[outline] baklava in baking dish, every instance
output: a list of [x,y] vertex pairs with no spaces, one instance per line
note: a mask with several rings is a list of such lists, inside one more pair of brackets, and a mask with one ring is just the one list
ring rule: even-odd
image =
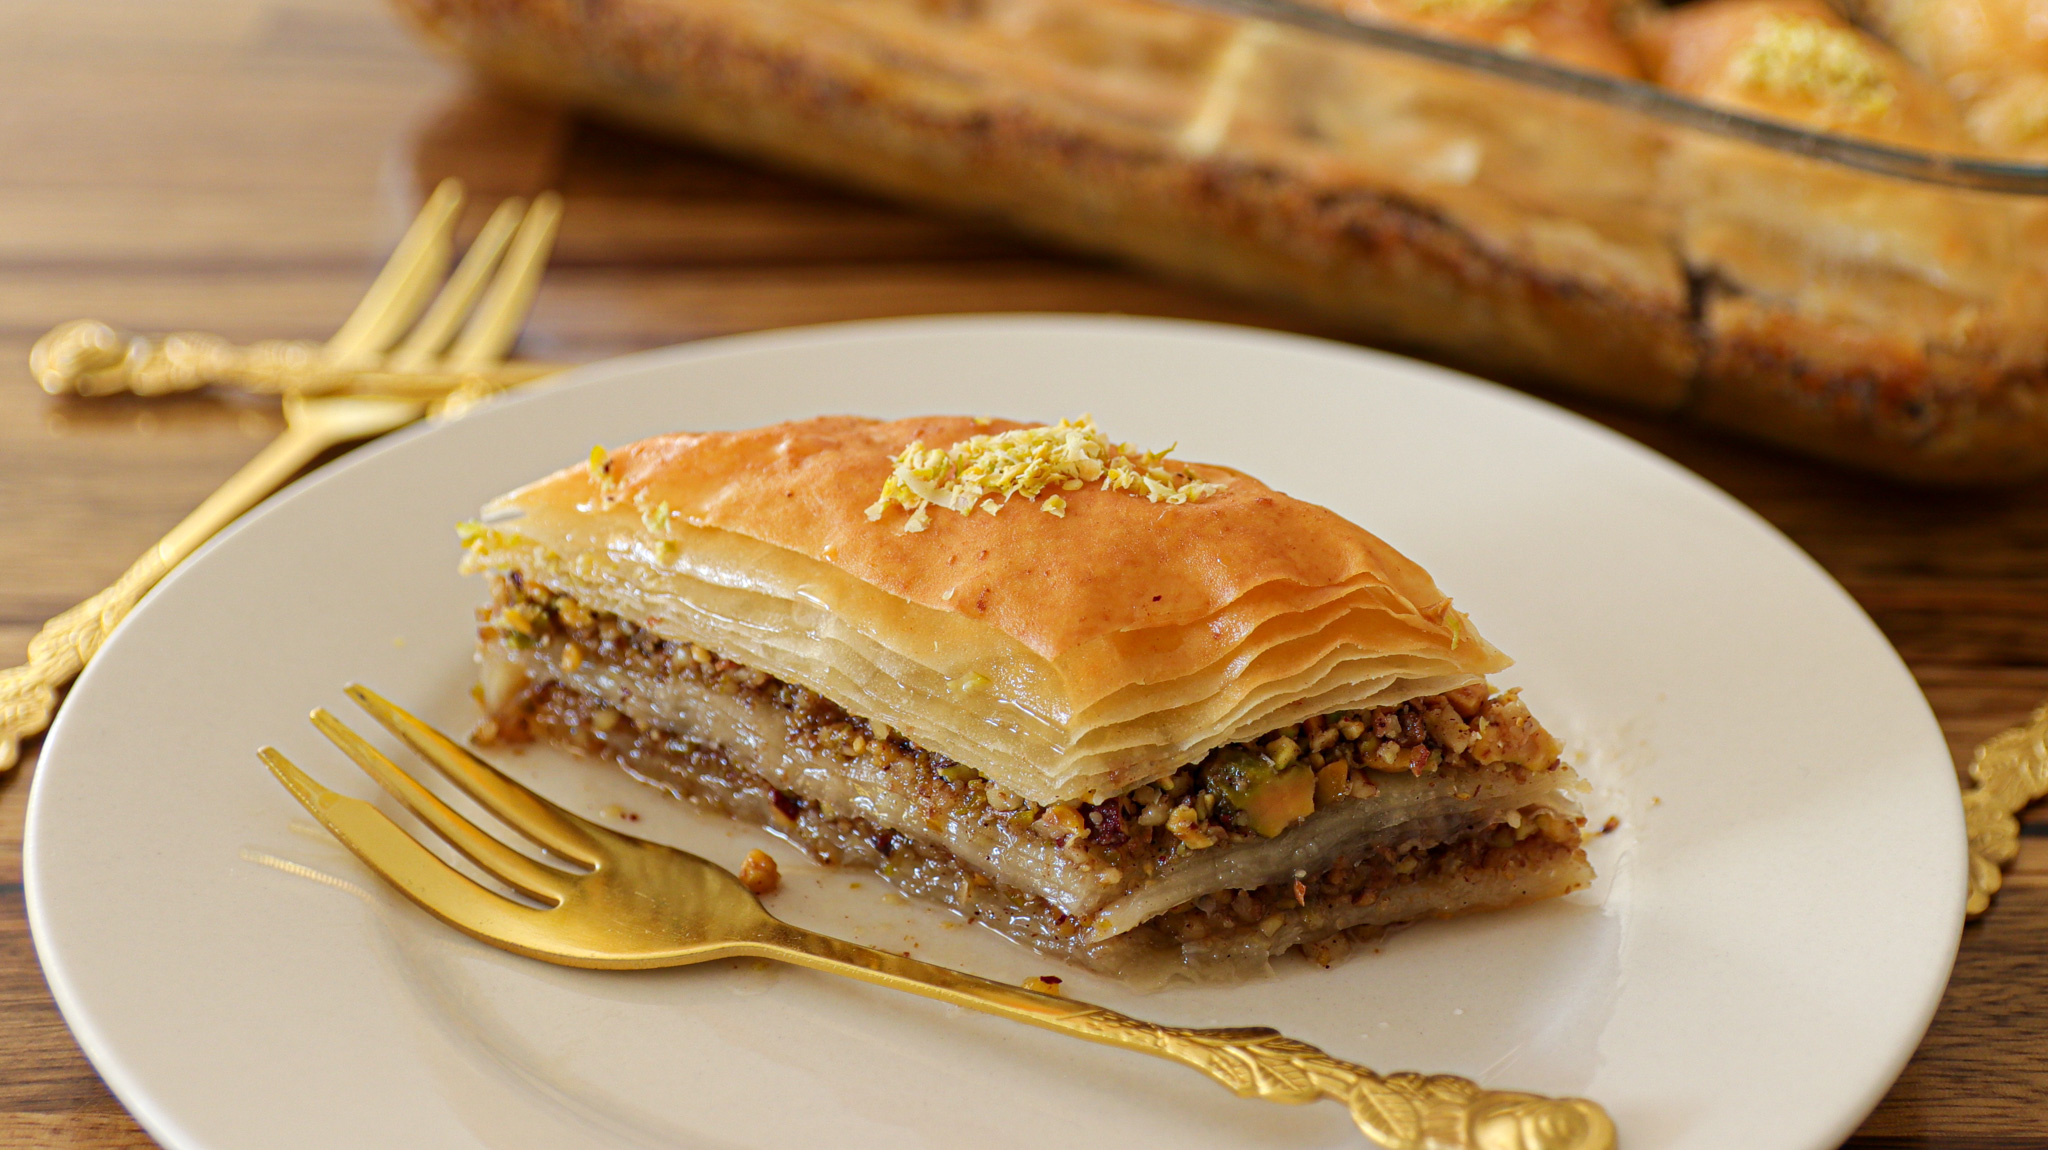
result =
[[1318,327],[1514,382],[1530,382],[1667,413],[1896,476],[1942,483],[2006,482],[2048,471],[2048,218],[2040,173],[1982,171],[1983,145],[2034,158],[2048,153],[2048,38],[2024,0],[1779,0],[1653,4],[1584,0],[394,0],[424,37],[501,86],[631,125],[918,204],[1005,223],[1025,233],[1294,308]]
[[1111,443],[1086,420],[1050,427],[942,416],[888,423],[839,416],[739,432],[660,435],[565,470],[496,500],[465,532],[466,566],[491,580],[481,633],[483,743],[549,742],[605,759],[670,792],[779,832],[826,862],[872,866],[904,892],[943,903],[1041,951],[1135,979],[1240,977],[1295,947],[1327,965],[1364,930],[1561,895],[1588,882],[1575,774],[1514,692],[1494,693],[1484,678],[1508,665],[1414,563],[1333,512],[1280,494],[1247,475]]

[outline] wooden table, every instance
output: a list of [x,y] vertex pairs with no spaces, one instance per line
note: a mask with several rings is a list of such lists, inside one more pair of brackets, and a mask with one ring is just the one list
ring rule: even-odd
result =
[[[352,304],[427,185],[447,174],[464,176],[480,199],[556,186],[568,197],[567,226],[523,348],[527,355],[571,361],[749,329],[862,317],[952,311],[1112,311],[1211,318],[1309,330],[1282,314],[1030,247],[978,226],[924,216],[689,150],[654,144],[482,93],[411,45],[373,0],[14,0],[0,12],[0,665],[19,662],[39,622],[98,589],[280,428],[274,404],[211,395],[165,400],[54,401],[35,390],[23,365],[33,338],[59,320],[88,315],[143,330],[207,329],[238,339],[325,336]],[[2048,488],[1966,496],[1909,491],[1621,412],[1586,411],[1703,473],[1778,525],[1844,583],[1900,649],[1931,700],[1957,758],[2048,696]],[[2020,863],[1993,914],[1969,928],[1947,998],[1919,1054],[1849,1146],[1967,1150],[2048,1145],[2048,815],[2033,820]],[[0,1148],[151,1146],[79,1053],[45,990],[25,924],[19,843],[34,759],[0,784]]]

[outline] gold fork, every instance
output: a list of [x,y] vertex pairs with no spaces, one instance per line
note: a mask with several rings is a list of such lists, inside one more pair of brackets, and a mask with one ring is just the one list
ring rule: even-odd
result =
[[[469,259],[436,299],[435,308],[394,351],[392,346],[414,320],[453,258],[453,227],[464,197],[460,181],[449,178],[437,186],[348,322],[328,341],[272,340],[241,346],[207,333],[187,332],[155,337],[119,331],[97,320],[81,319],[58,325],[37,341],[30,353],[31,375],[48,394],[96,397],[123,393],[154,397],[214,385],[264,394],[322,395],[340,393],[437,397],[476,376],[504,387],[562,370],[558,364],[503,363],[490,347],[491,332],[480,326],[443,357],[441,351],[520,224],[520,200],[506,200],[471,246]],[[550,196],[535,204],[537,222],[557,212]],[[538,230],[527,234],[527,242],[546,240]],[[514,298],[512,312],[523,311],[524,298]]]
[[316,358],[325,379],[352,372],[372,372],[384,382],[383,394],[284,394],[285,431],[235,474],[106,589],[47,622],[30,643],[28,664],[0,671],[0,773],[16,765],[22,742],[47,728],[57,705],[57,690],[81,671],[147,591],[196,548],[330,448],[387,433],[431,413],[457,415],[482,397],[531,376],[491,374],[518,335],[546,261],[560,217],[559,197],[544,193],[529,206],[514,198],[501,203],[438,294],[433,294],[452,261],[452,235],[464,193],[452,179],[436,189],[357,308]]
[[516,783],[441,733],[364,687],[351,684],[346,692],[367,712],[500,821],[542,849],[548,862],[514,849],[458,813],[325,709],[312,712],[313,724],[405,807],[483,871],[542,905],[534,906],[494,892],[452,867],[371,804],[326,790],[270,746],[258,754],[279,781],[353,853],[435,917],[490,945],[551,963],[598,969],[654,969],[735,957],[764,958],[842,975],[1192,1066],[1243,1096],[1297,1104],[1328,1096],[1347,1105],[1359,1130],[1388,1150],[1613,1150],[1616,1131],[1604,1110],[1587,1100],[1488,1090],[1465,1078],[1402,1073],[1383,1076],[1266,1028],[1190,1029],[1153,1024],[1094,1005],[995,982],[812,932],[774,919],[733,875],[694,854],[624,835],[564,811]]

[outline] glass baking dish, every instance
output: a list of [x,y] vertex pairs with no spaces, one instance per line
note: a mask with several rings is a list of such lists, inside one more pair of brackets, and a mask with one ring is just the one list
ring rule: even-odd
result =
[[1308,310],[1359,338],[1492,375],[1678,415],[1894,476],[1939,483],[2008,482],[2048,470],[2048,167],[1878,143],[1706,104],[1650,83],[1276,0],[394,0],[426,37],[499,82],[622,120],[926,204],[998,218],[1033,234]]

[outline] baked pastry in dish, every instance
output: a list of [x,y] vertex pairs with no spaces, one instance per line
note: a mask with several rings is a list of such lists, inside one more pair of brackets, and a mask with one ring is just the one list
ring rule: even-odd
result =
[[1139,980],[1244,975],[1295,946],[1327,964],[1362,930],[1561,895],[1588,882],[1575,775],[1515,693],[1493,694],[1483,677],[1508,665],[1414,563],[1333,512],[1286,496],[1241,473],[1111,444],[1086,421],[1049,427],[951,417],[885,422],[838,416],[741,432],[661,435],[565,470],[496,500],[465,532],[466,568],[491,578],[480,634],[484,743],[550,742],[611,761],[653,785],[779,832],[826,862],[871,866],[905,892],[940,902],[1048,953]]
[[1304,0],[1309,6],[1330,9],[1355,20],[1407,26],[1433,34],[1486,44],[1512,54],[1538,56],[1581,69],[1630,77],[1640,77],[1641,68],[1618,28],[1612,0]]
[[[1611,98],[1587,99],[1295,27],[1152,0],[395,0],[423,36],[499,85],[613,120],[929,207],[1005,222],[1025,233],[1295,308],[1329,330],[1511,381],[1545,384],[1690,419],[1896,476],[1951,483],[2007,481],[2048,469],[2048,357],[2041,264],[2048,231],[2010,196],[1920,186],[1658,120]],[[1928,129],[1913,146],[1967,152],[1955,111],[1910,123],[1930,85],[1885,45],[1810,2],[1739,11],[1711,0],[1671,6],[1600,0],[1312,0],[1346,15],[1549,60],[1588,74],[1630,75],[1629,46],[1705,65],[1674,72],[1640,58],[1645,78],[1691,98],[1855,134]],[[1979,11],[1947,0],[1840,0],[1862,10],[1921,4],[1933,18]],[[1999,106],[2014,133],[2048,121],[2021,104]],[[1615,43],[1643,23],[1662,44]],[[2027,0],[1985,0],[1986,11],[2024,10]],[[1731,52],[1730,32],[1768,33]]]
[[[1887,181],[1732,140],[1696,135],[1674,140],[1663,161],[1664,183],[1680,195],[1678,242],[1699,283],[1697,321],[1729,358],[1725,386],[1699,398],[1700,413],[1793,433],[1798,420],[1829,418],[1827,403],[1768,419],[1766,410],[1852,363],[1862,364],[1864,386],[1883,394],[1933,362],[1952,380],[2007,377],[2048,351],[2036,317],[2048,303],[2048,279],[2014,253],[2031,249],[2029,217],[2039,212],[2023,200]],[[1898,53],[1818,0],[1700,0],[1644,20],[1637,39],[1657,83],[1715,104],[1897,146],[1960,154],[1975,150],[1954,100]],[[1737,351],[1797,344],[1797,356]]]
[[2048,156],[2048,30],[2028,0],[1972,0],[1967,5],[1954,0],[1843,0],[1846,12],[1884,37],[1962,103],[1970,132],[1981,144],[2001,154],[2036,159]]
[[1927,149],[1955,152],[1966,146],[1959,111],[1944,92],[1883,42],[1857,28],[1822,0],[1706,0],[1644,20],[1636,39],[1658,84],[1709,102],[1837,132]]

